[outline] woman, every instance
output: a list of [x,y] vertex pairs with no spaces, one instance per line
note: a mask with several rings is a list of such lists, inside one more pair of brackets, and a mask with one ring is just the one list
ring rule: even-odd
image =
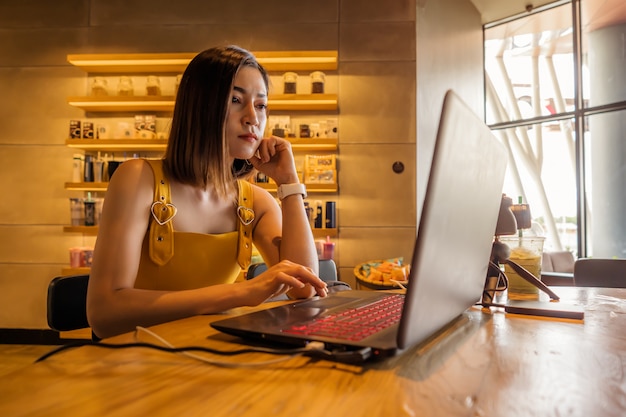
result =
[[[286,293],[293,299],[327,295],[326,284],[317,277],[318,259],[303,202],[306,192],[299,182],[290,143],[278,137],[263,138],[267,117],[269,76],[249,51],[233,46],[209,49],[197,55],[187,67],[179,85],[167,149],[163,161],[129,160],[122,164],[111,179],[104,204],[90,277],[87,301],[87,316],[95,336],[106,337],[133,330],[137,326],[148,326],[194,315],[220,312],[234,307],[257,305],[276,295]],[[240,271],[250,263],[252,243],[256,246],[270,268],[255,279],[234,283]],[[279,188],[280,206],[268,192],[244,180],[254,168],[273,179]]]

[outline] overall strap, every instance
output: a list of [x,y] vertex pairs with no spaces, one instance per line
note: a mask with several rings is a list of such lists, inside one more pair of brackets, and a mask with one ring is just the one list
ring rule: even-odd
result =
[[253,191],[252,186],[247,180],[237,180],[238,184],[239,192],[237,212],[238,220],[238,229],[239,235],[238,240],[237,259],[238,263],[242,269],[246,269],[251,264],[252,248],[252,228],[255,215],[253,208]]
[[171,203],[171,195],[169,183],[165,178],[162,167],[162,160],[146,160],[149,164],[154,172],[155,186],[154,200],[151,206],[151,218],[149,226],[149,252],[151,260],[158,265],[163,266],[171,259],[174,254],[174,243],[172,218],[176,215],[177,208]]

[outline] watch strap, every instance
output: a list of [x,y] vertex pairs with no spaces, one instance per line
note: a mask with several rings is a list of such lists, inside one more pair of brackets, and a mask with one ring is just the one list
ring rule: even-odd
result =
[[305,185],[301,183],[293,183],[289,184],[283,184],[278,187],[277,193],[279,200],[282,200],[288,196],[296,194],[301,194],[305,199],[307,196],[307,194]]

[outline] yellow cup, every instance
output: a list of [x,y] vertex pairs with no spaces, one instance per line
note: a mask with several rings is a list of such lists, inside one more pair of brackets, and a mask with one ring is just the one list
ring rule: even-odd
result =
[[[545,238],[533,236],[524,237],[512,236],[500,237],[500,241],[508,245],[511,251],[509,259],[522,267],[538,279],[541,280],[542,255]],[[523,278],[507,264],[505,264],[504,271],[508,279],[508,298],[513,299],[537,299],[539,295],[539,289],[535,286]]]

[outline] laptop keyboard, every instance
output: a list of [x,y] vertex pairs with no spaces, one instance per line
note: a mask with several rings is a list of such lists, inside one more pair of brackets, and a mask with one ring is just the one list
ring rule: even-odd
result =
[[405,297],[399,294],[385,297],[372,303],[323,316],[306,323],[295,325],[283,330],[284,333],[309,336],[320,336],[349,341],[359,341],[399,322]]

